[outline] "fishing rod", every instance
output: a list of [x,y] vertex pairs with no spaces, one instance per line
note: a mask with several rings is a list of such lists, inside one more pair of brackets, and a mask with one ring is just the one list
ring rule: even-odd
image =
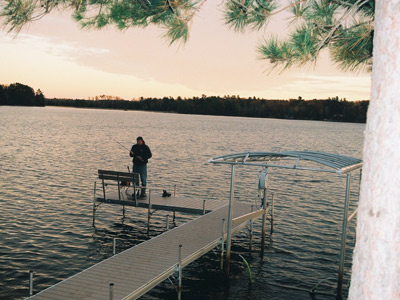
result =
[[[126,150],[128,151],[132,151],[126,147],[122,144],[110,136],[108,137],[111,139],[115,142],[120,146]],[[127,167],[128,171],[128,173],[130,173],[130,169],[128,165]]]
[[119,142],[110,136],[109,135],[110,139],[111,139],[115,142],[120,146],[126,150],[129,151],[131,150],[129,149]]

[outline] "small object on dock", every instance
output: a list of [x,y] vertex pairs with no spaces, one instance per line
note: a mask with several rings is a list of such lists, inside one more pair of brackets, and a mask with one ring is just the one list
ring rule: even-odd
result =
[[171,195],[172,194],[166,191],[168,190],[163,190],[162,198],[163,197],[170,197]]

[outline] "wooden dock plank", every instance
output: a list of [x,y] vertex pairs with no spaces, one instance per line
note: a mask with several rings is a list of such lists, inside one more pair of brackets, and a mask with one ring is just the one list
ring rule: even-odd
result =
[[[170,230],[158,236],[118,254],[87,269],[31,297],[31,299],[58,299],[62,300],[69,299],[108,299],[110,281],[114,283],[114,299],[135,299],[143,294],[173,273],[178,261],[178,245],[183,244],[182,250],[183,264],[185,266],[217,245],[221,236],[222,218],[227,218],[227,206],[225,206],[178,227]],[[234,218],[250,213],[250,205],[244,204],[234,204]],[[237,231],[242,227],[238,225],[233,229]]]

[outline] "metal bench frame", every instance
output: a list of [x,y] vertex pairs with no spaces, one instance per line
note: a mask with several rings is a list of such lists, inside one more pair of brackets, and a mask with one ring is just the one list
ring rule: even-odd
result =
[[106,180],[111,181],[115,181],[117,182],[118,190],[118,195],[120,201],[121,199],[121,182],[129,182],[133,184],[134,197],[133,197],[135,201],[137,201],[136,194],[136,190],[142,188],[139,183],[139,173],[132,173],[115,171],[105,170],[98,170],[98,173],[99,179],[103,180],[102,181],[102,187],[104,200],[106,200],[106,185],[113,185],[111,184],[106,184],[105,182]]

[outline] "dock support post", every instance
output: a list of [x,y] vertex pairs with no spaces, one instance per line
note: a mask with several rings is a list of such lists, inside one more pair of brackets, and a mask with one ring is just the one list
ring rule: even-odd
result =
[[230,259],[231,252],[232,224],[233,208],[234,190],[234,186],[235,166],[231,164],[231,173],[230,192],[230,196],[229,205],[228,216],[227,237],[226,263],[225,270],[225,271],[227,275],[229,275]]
[[167,215],[166,218],[166,231],[170,230],[169,229],[169,215]]
[[205,210],[206,200],[203,200],[203,213],[202,211],[203,215],[205,215]]
[[267,194],[267,190],[265,187],[264,190],[263,207],[264,211],[262,219],[262,229],[261,244],[261,248],[260,257],[263,258],[264,256],[265,243],[266,227],[267,206],[266,204]]
[[222,231],[221,242],[221,246],[220,263],[220,269],[223,270],[223,263],[224,253],[225,233],[225,218],[223,218],[222,221]]
[[[120,202],[121,200],[121,189],[119,177],[119,173],[117,173],[117,177],[118,193],[118,198]],[[125,219],[125,206],[123,203],[123,210],[122,208],[123,215],[123,219]]]
[[119,173],[117,173],[117,179],[118,193],[118,197],[119,201],[121,201],[121,197],[120,184],[119,177]]
[[[249,221],[249,249],[250,254],[252,251],[252,247],[253,231],[253,221],[251,218]],[[253,212],[254,205],[251,205],[251,212]]]
[[33,271],[30,270],[29,273],[29,296],[32,296],[33,294]]
[[342,290],[343,280],[344,268],[345,254],[346,246],[347,232],[348,216],[348,212],[350,197],[350,183],[351,175],[349,172],[347,175],[345,201],[343,219],[342,228],[341,245],[340,256],[340,260],[338,274],[337,293],[337,295],[340,299],[342,296]]
[[114,236],[113,241],[113,255],[117,254],[116,253],[116,239]]
[[173,222],[175,225],[176,214],[175,210],[174,212],[173,210]]
[[181,300],[182,286],[182,245],[179,245],[179,252],[178,261],[179,259],[178,266],[178,300]]
[[113,300],[113,291],[114,283],[110,283],[109,288],[109,300]]
[[150,230],[150,226],[151,210],[151,190],[149,190],[148,205],[148,214],[147,231],[147,235],[149,238]]
[[96,180],[94,183],[94,190],[93,205],[93,217],[92,224],[93,228],[95,226],[96,212]]
[[[136,185],[134,177],[133,177],[134,182],[133,183],[133,199],[135,202],[135,207],[138,207],[138,201],[136,191]],[[132,173],[133,175],[134,176],[134,173]]]
[[176,195],[176,183],[174,186],[174,198]]
[[104,174],[102,174],[102,183],[103,193],[104,201],[106,201],[106,196],[105,187],[104,178]]
[[270,233],[272,236],[273,231],[274,215],[274,193],[272,193],[271,209],[271,229]]

